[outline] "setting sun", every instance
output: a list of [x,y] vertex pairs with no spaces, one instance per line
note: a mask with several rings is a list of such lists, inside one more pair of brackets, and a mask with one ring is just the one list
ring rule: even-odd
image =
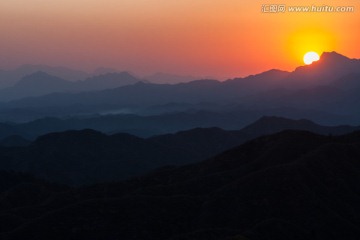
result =
[[303,59],[305,64],[309,65],[316,61],[318,61],[320,58],[319,54],[318,54],[315,52],[309,52],[305,54]]

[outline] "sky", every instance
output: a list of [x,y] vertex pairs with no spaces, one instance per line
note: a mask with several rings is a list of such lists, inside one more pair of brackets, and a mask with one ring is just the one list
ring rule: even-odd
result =
[[[274,0],[183,0],[179,1],[163,0],[0,0],[0,69],[12,69],[24,64],[44,64],[54,66],[65,66],[90,72],[99,67],[107,67],[130,71],[139,75],[145,75],[157,72],[175,73],[182,75],[207,76],[218,78],[228,78],[245,76],[265,71],[273,68],[291,71],[303,64],[303,55],[309,51],[315,51],[320,54],[325,51],[335,51],[352,58],[360,58],[360,0],[286,0],[285,12],[269,13],[270,7],[285,2]],[[353,12],[289,12],[291,6],[350,6],[355,8]]]

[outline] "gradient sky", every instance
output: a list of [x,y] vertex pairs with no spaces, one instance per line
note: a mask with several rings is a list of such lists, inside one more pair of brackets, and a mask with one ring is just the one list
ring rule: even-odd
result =
[[292,70],[299,65],[303,65],[302,58],[307,51],[336,51],[352,58],[360,58],[360,0],[314,0],[310,1],[286,0],[286,5],[311,5],[354,6],[356,10],[352,13],[261,13],[262,4],[277,4],[285,1],[267,0],[262,1],[250,0],[183,0],[179,1],[163,0],[0,0],[0,69],[11,69],[23,64],[45,64],[55,66],[65,66],[90,71],[98,67],[111,67],[121,70],[128,70],[142,75],[157,72],[168,72],[186,75],[211,76],[222,78],[247,75],[275,68],[286,70]]

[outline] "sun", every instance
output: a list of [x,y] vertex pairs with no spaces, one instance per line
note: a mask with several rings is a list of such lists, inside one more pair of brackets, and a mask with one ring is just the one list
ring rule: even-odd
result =
[[310,51],[312,52],[308,52],[305,54],[303,59],[305,64],[309,65],[316,61],[318,61],[320,58],[319,54],[316,53],[316,52]]

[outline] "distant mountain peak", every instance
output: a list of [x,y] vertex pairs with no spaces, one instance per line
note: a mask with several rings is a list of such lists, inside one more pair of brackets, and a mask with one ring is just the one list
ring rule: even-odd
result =
[[311,85],[323,85],[331,83],[336,80],[347,75],[355,73],[360,73],[360,59],[351,59],[347,57],[336,52],[324,52],[321,56],[320,60],[312,64],[298,67],[295,71],[291,73],[289,77],[292,81],[292,83],[296,82],[298,84],[306,86]]
[[301,66],[296,69],[295,72],[299,71],[303,71],[307,69],[312,69],[321,67],[322,68],[330,68],[326,70],[332,71],[334,66],[336,68],[334,69],[346,67],[346,65],[357,64],[359,64],[360,60],[358,59],[351,59],[345,56],[334,51],[330,52],[323,52],[321,55],[320,60],[308,65]]
[[345,56],[334,51],[332,52],[325,52],[321,55],[320,62],[326,62],[331,61],[335,62],[340,61],[347,61],[351,60],[351,59]]
[[16,85],[23,85],[24,83],[27,84],[31,83],[32,84],[36,82],[42,82],[40,83],[47,82],[69,82],[65,80],[55,76],[49,74],[43,71],[38,71],[28,75],[27,75],[20,80]]
[[51,92],[58,92],[67,91],[71,89],[73,83],[53,75],[48,74],[47,72],[41,71],[36,72],[26,76],[16,83],[13,88],[9,92],[11,97],[15,96],[18,98],[29,96],[39,96]]
[[270,134],[281,131],[285,129],[302,130],[311,130],[318,127],[319,125],[309,120],[303,119],[298,120],[294,120],[282,117],[270,116],[263,116],[258,120],[244,128],[241,130],[249,134],[254,134],[255,136],[259,136],[265,134]]
[[112,72],[102,74],[88,78],[84,81],[78,82],[78,88],[84,91],[100,90],[116,88],[128,85],[131,85],[136,83],[140,81],[141,80],[137,78],[130,73],[125,71],[121,72]]
[[290,73],[288,71],[280,70],[281,69],[277,69],[273,68],[275,69],[271,69],[261,73],[259,74],[273,73]]
[[79,70],[71,69],[66,67],[58,66],[57,67],[44,65],[34,65],[26,64],[28,65],[23,65],[13,71],[20,73],[20,76],[18,80],[22,77],[27,75],[31,75],[33,73],[40,72],[44,72],[57,77],[70,81],[77,81],[81,79],[84,79],[89,76],[89,74],[85,72],[83,72]]
[[277,69],[270,69],[270,70],[263,72],[259,74],[253,75],[255,77],[263,77],[272,78],[269,80],[273,80],[277,79],[279,80],[289,75],[290,73],[290,72]]

